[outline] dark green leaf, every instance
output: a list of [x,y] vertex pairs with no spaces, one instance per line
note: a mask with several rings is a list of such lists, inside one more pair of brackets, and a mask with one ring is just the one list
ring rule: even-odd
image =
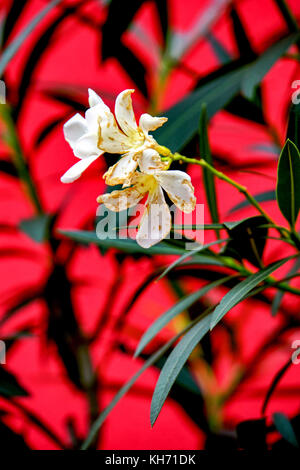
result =
[[49,238],[49,228],[51,221],[52,217],[46,213],[42,215],[36,216],[26,219],[22,220],[19,225],[21,231],[22,231],[35,241],[41,243]]
[[255,93],[256,88],[264,77],[272,67],[279,58],[284,54],[287,49],[299,39],[299,33],[296,33],[278,42],[272,46],[264,53],[251,65],[247,67],[247,70],[243,78],[241,86],[241,90],[247,99],[252,99]]
[[205,36],[205,38],[210,44],[216,56],[219,60],[221,64],[225,64],[231,61],[232,57],[231,56],[221,42],[210,32],[208,32]]
[[143,372],[156,363],[166,352],[180,337],[183,334],[191,328],[192,323],[174,337],[163,346],[148,359],[145,362],[141,368],[134,375],[117,393],[113,399],[110,403],[101,413],[97,419],[93,424],[88,435],[81,448],[82,450],[86,450],[90,446],[102,425],[105,420],[109,414],[116,405],[125,394],[130,390],[133,385]]
[[[283,297],[285,293],[286,292],[278,290],[275,296],[274,297],[272,304],[271,309],[272,316],[275,316],[280,307],[282,300]],[[294,264],[291,269],[288,273],[287,275],[288,277],[291,275],[295,274],[299,271],[300,267],[300,259],[296,259]]]
[[230,239],[221,254],[225,256],[230,256],[236,259],[241,260],[245,259],[251,262],[255,267],[261,267],[262,263],[262,257],[266,242],[266,238],[268,234],[268,229],[260,226],[267,224],[267,220],[262,216],[256,216],[243,220],[230,229],[228,229],[228,232]]
[[233,30],[235,38],[236,43],[239,51],[240,56],[250,58],[252,61],[256,56],[256,55],[251,45],[250,41],[246,32],[242,21],[235,7],[233,7],[230,13],[233,25]]
[[228,276],[223,278],[219,279],[212,283],[207,285],[193,293],[188,295],[181,299],[172,307],[166,312],[157,319],[147,330],[143,335],[136,349],[135,354],[136,358],[142,351],[163,328],[174,318],[181,313],[187,309],[202,297],[207,294],[210,290],[221,285],[228,280],[232,279],[232,276]]
[[0,160],[0,172],[2,172],[10,176],[17,177],[18,175],[18,173],[13,163],[5,160]]
[[60,0],[53,0],[45,6],[31,21],[6,48],[3,53],[0,60],[0,78],[4,72],[6,67],[10,61],[14,56],[23,44],[27,37],[35,28],[46,15],[57,5],[62,1]]
[[37,67],[46,50],[48,49],[49,45],[56,33],[57,29],[65,19],[76,12],[79,8],[85,4],[85,0],[81,0],[75,5],[64,6],[62,9],[49,23],[36,38],[34,42],[30,47],[29,53],[22,69],[19,74],[21,78],[18,84],[17,94],[18,96],[18,100],[13,112],[15,122],[18,118],[23,105],[24,100],[27,95],[27,92]]
[[150,419],[152,427],[153,426],[170,391],[178,375],[191,353],[204,336],[209,331],[210,319],[210,315],[207,315],[195,324],[173,350],[169,356],[163,368],[162,369],[153,394],[151,405]]
[[289,111],[289,117],[287,133],[286,139],[288,139],[295,143],[295,144],[299,150],[300,144],[300,103],[298,104],[292,104]]
[[163,36],[164,40],[166,41],[167,36],[169,27],[169,23],[168,4],[168,0],[154,0],[157,10]]
[[[155,254],[179,255],[187,252],[184,248],[173,246],[167,242],[162,242],[148,249],[144,249],[137,244],[135,240],[127,239],[99,239],[95,232],[90,231],[68,230],[59,230],[58,232],[71,239],[79,242],[87,244],[91,243],[108,248],[114,248],[131,254],[138,253],[142,253],[149,256]],[[203,264],[224,265],[221,261],[216,260],[213,256],[198,254],[198,260],[202,260]]]
[[2,48],[5,48],[6,45],[8,40],[11,33],[15,27],[26,5],[26,2],[21,2],[18,0],[12,0],[10,8],[5,18],[4,22],[3,35],[2,44]]
[[285,258],[271,264],[256,273],[251,275],[233,288],[224,296],[219,304],[214,311],[211,316],[211,322],[210,329],[212,330],[216,325],[223,317],[229,311],[241,301],[259,284],[266,279],[269,275],[280,267],[288,261],[294,257],[289,257]]
[[295,34],[288,37],[272,46],[256,60],[254,62],[244,61],[239,65],[234,62],[226,65],[218,70],[216,74],[211,74],[208,81],[177,104],[163,114],[169,119],[169,123],[156,131],[156,138],[158,142],[170,148],[173,152],[178,151],[188,143],[197,131],[197,124],[200,115],[202,104],[206,102],[207,108],[207,114],[209,119],[218,111],[228,104],[233,97],[241,90],[248,96],[249,92],[252,96],[256,87],[278,58],[279,59],[286,49],[297,40],[298,35]]
[[286,416],[282,413],[277,412],[273,414],[273,419],[275,426],[277,430],[284,438],[286,440],[292,445],[296,447],[300,447],[298,442],[293,428],[292,425]]
[[0,366],[0,395],[6,397],[4,398],[8,398],[18,396],[28,396],[28,392],[21,386],[15,377],[2,366]]
[[278,384],[291,365],[293,364],[291,358],[289,358],[287,362],[283,365],[275,375],[269,387],[264,400],[262,407],[261,413],[264,415],[268,404],[270,400],[270,399],[274,392]]
[[170,265],[166,268],[158,278],[158,280],[162,279],[164,277],[175,267],[181,263],[186,259],[191,257],[192,258],[198,253],[201,251],[205,250],[210,247],[215,245],[218,244],[228,241],[228,239],[220,239],[212,242],[198,247],[193,250],[189,250],[184,254],[177,259]]
[[104,60],[115,55],[119,50],[122,35],[126,31],[133,19],[136,13],[143,3],[143,0],[131,0],[131,2],[121,2],[117,0],[111,0],[109,6],[107,18],[102,28],[102,40],[101,44],[102,48],[102,59]]
[[278,205],[284,217],[285,217],[292,227],[294,227],[296,222],[300,207],[300,187],[299,183],[300,179],[300,157],[298,148],[289,140],[287,140],[280,155],[278,166],[278,174],[276,192]]
[[234,95],[239,91],[241,80],[244,73],[244,68],[229,73],[206,84],[190,94],[164,114],[169,119],[168,123],[155,132],[155,138],[160,144],[165,145],[173,151],[179,151],[195,134],[197,130],[202,104],[206,102],[207,108],[207,114],[209,119],[218,111],[229,102]]

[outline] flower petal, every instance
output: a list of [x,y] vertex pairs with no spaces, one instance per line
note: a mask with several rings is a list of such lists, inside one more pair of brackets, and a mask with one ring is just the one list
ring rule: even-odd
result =
[[119,125],[124,133],[128,136],[133,135],[137,133],[137,126],[133,109],[131,95],[134,91],[133,89],[129,89],[123,91],[117,96],[115,104],[115,114]]
[[116,212],[122,211],[129,208],[134,206],[143,198],[145,193],[142,193],[136,186],[132,186],[123,190],[118,190],[108,193],[101,195],[97,198],[97,203],[102,203],[110,210]]
[[88,90],[89,98],[89,106],[92,107],[96,106],[97,105],[101,104],[104,109],[107,108],[109,109],[105,104],[98,94],[93,90],[89,88]]
[[102,177],[105,178],[106,184],[111,185],[123,184],[125,180],[130,179],[132,175],[136,169],[138,164],[137,157],[135,154],[129,153],[123,156],[115,165],[111,166],[108,170]]
[[88,132],[88,127],[86,122],[84,118],[78,113],[75,115],[65,123],[63,127],[64,135],[64,136],[66,140],[70,145],[72,149],[73,149],[78,139],[80,139],[84,134]]
[[147,135],[149,131],[153,131],[162,126],[168,119],[169,118],[163,117],[154,117],[147,113],[145,113],[140,116],[139,125],[139,126],[143,131],[146,135]]
[[146,203],[145,211],[142,217],[136,239],[137,243],[142,247],[147,249],[163,240],[169,233],[171,229],[171,216],[169,208],[165,201],[163,193],[160,187],[157,185],[157,189],[150,193],[148,200]]
[[86,134],[78,140],[75,145],[73,151],[74,149],[74,154],[79,158],[85,158],[93,156],[98,156],[104,152],[98,148],[97,143],[98,139],[96,135],[94,134]]
[[143,151],[141,156],[139,160],[139,164],[140,170],[144,173],[154,173],[158,171],[163,170],[167,168],[168,164],[167,162],[162,162],[162,161],[158,152],[153,149],[147,149]]
[[95,156],[88,157],[83,159],[79,161],[70,168],[61,178],[61,182],[64,183],[70,183],[78,179],[86,168],[94,161],[99,157],[94,155]]
[[193,211],[195,207],[196,201],[194,194],[194,188],[191,183],[191,177],[186,173],[181,171],[175,170],[169,171],[164,171],[156,173],[155,177],[159,183],[167,193],[170,198],[179,209],[185,213],[189,213]]
[[104,117],[100,122],[100,131],[99,135],[98,146],[106,152],[111,153],[118,153],[120,154],[127,153],[132,145],[129,139],[119,128],[116,123],[114,116],[110,113],[106,113]]

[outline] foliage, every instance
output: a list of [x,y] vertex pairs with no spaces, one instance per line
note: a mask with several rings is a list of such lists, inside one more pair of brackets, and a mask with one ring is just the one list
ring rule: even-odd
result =
[[[1,222],[1,232],[29,237],[34,245],[46,248],[49,270],[40,285],[28,290],[25,283],[1,317],[0,325],[3,329],[28,306],[38,300],[43,302],[47,310],[46,347],[56,346],[63,370],[72,386],[85,397],[89,410],[87,435],[79,437],[71,426],[72,444],[66,439],[62,441],[39,417],[23,408],[22,414],[59,448],[85,448],[101,446],[100,428],[113,408],[148,367],[156,367],[160,374],[152,397],[150,421],[153,426],[168,396],[173,397],[206,435],[207,449],[217,435],[223,440],[222,411],[237,389],[253,373],[252,366],[239,368],[226,389],[213,390],[203,377],[204,386],[200,387],[193,375],[196,363],[202,363],[214,378],[214,353],[212,342],[215,332],[223,332],[229,340],[232,355],[237,358],[236,333],[227,316],[236,306],[250,298],[261,302],[269,308],[271,314],[280,316],[282,324],[280,331],[262,347],[255,360],[259,364],[287,333],[299,327],[299,320],[284,306],[283,295],[296,299],[300,291],[292,282],[299,274],[300,237],[297,228],[297,218],[300,207],[299,109],[294,105],[290,107],[287,135],[278,160],[272,159],[270,163],[278,168],[277,183],[269,190],[252,195],[246,187],[227,175],[232,168],[215,147],[210,136],[211,120],[219,111],[225,111],[232,117],[241,117],[254,125],[261,125],[272,140],[273,149],[278,149],[280,142],[264,115],[261,88],[266,76],[272,67],[293,49],[300,48],[297,22],[283,1],[274,1],[286,25],[271,38],[271,43],[258,55],[236,8],[232,6],[220,14],[229,17],[239,56],[233,57],[215,35],[213,25],[194,34],[186,35],[185,49],[176,48],[176,34],[171,23],[170,2],[152,1],[161,35],[158,65],[150,87],[145,64],[123,39],[126,32],[134,31],[136,18],[147,1],[119,2],[113,0],[106,5],[106,21],[101,28],[94,16],[83,9],[84,2],[78,1],[70,6],[61,1],[50,2],[15,36],[15,24],[24,14],[24,5],[14,0],[7,7],[3,33],[0,72],[6,82],[9,104],[1,105],[1,120],[5,129],[1,137],[8,150],[0,165],[1,174],[18,182],[31,207],[31,214],[11,226]],[[47,53],[58,30],[69,17],[87,25],[98,37],[98,66],[100,70],[113,58],[139,90],[151,113],[159,111],[169,119],[168,124],[156,131],[155,137],[159,144],[170,148],[166,158],[177,167],[194,168],[202,178],[211,223],[206,223],[203,227],[191,226],[194,230],[202,229],[212,237],[211,241],[191,251],[186,248],[187,238],[175,239],[179,228],[173,223],[173,237],[147,250],[141,247],[133,240],[119,238],[99,240],[94,229],[95,220],[84,221],[81,226],[67,230],[60,227],[60,217],[68,204],[68,195],[63,197],[60,206],[50,210],[44,202],[20,132],[20,123],[28,87],[34,87],[34,73]],[[152,267],[152,274],[140,284],[114,323],[112,344],[109,353],[119,349],[131,357],[135,352],[122,341],[127,315],[156,280],[169,289],[178,300],[141,334],[135,351],[144,360],[143,365],[118,392],[107,408],[101,411],[99,399],[102,384],[92,356],[93,344],[105,336],[114,302],[114,294],[122,284],[127,260],[137,260],[146,256]],[[75,284],[68,271],[79,249],[91,245],[99,248],[100,268],[102,257],[111,257],[118,266],[118,275],[93,333],[87,334],[81,325],[72,293]],[[268,425],[264,418],[266,409],[277,386],[291,364],[290,359],[277,373],[265,393],[261,420],[240,422],[233,447],[266,448],[269,433],[276,429],[282,436],[281,445],[299,446],[300,428],[279,411],[273,415],[274,424]],[[167,111],[162,109],[164,94],[173,72],[190,72],[185,64],[186,54],[204,40],[212,47],[218,62],[217,68],[194,80],[190,91]],[[32,146],[36,150],[46,143],[73,112],[82,112],[86,105],[78,87],[48,87],[40,93],[54,104],[59,104],[60,114],[41,128]],[[0,394],[4,401],[11,399],[16,410],[23,406],[14,397],[31,396],[22,385],[22,378],[0,366]],[[244,209],[252,210],[251,216],[230,222],[226,221],[220,203],[222,198],[220,181],[242,195],[243,200],[232,201],[230,215]],[[38,26],[41,27],[28,50],[23,72],[16,82],[10,81],[9,66]],[[180,315],[184,324],[168,342],[161,344],[160,331]],[[19,341],[30,341],[30,333],[34,326],[10,335],[0,333],[7,344],[13,345]],[[281,213],[287,223],[284,227],[265,210],[265,203],[276,202],[275,215]],[[0,251],[0,256],[31,257],[33,253],[17,248]],[[26,445],[20,437],[4,425],[2,434],[22,448]],[[279,247],[274,258],[265,265],[266,253],[274,244]],[[235,170],[251,172],[251,166],[240,162]],[[191,293],[186,280],[201,284]],[[299,54],[294,54],[290,60],[299,61]],[[216,21],[219,13],[215,8],[213,15]]]

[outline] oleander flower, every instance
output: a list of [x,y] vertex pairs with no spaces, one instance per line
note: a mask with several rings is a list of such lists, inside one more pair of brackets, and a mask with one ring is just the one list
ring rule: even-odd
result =
[[144,248],[148,248],[159,242],[167,236],[171,229],[171,216],[169,208],[165,200],[163,189],[172,201],[182,212],[191,213],[195,209],[196,199],[190,177],[187,173],[176,170],[167,170],[167,164],[162,162],[157,152],[152,149],[148,149],[143,151],[139,161],[140,171],[135,171],[130,178],[129,182],[130,186],[121,190],[116,190],[110,193],[103,194],[97,198],[97,202],[102,203],[110,210],[117,212],[127,209],[136,205],[148,194],[147,200],[145,204],[145,209],[140,222],[136,238],[137,243]]
[[138,165],[139,157],[146,148],[154,148],[158,144],[149,133],[161,126],[168,120],[163,117],[154,117],[146,113],[141,115],[138,127],[132,105],[131,94],[135,91],[131,89],[125,90],[117,96],[115,104],[115,113],[116,119],[110,110],[93,90],[89,89],[89,103],[90,107],[86,112],[84,117],[78,113],[64,124],[64,134],[65,138],[73,150],[75,156],[79,159],[61,178],[62,183],[70,183],[79,178],[84,170],[104,152],[123,155],[121,159],[107,171],[104,176],[107,184],[112,185],[123,183],[134,173]]

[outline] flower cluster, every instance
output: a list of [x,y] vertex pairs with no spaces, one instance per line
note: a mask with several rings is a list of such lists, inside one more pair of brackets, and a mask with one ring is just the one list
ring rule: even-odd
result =
[[103,176],[107,185],[115,185],[122,184],[123,189],[104,194],[98,197],[97,201],[104,204],[108,209],[118,212],[134,206],[148,195],[145,205],[145,210],[141,219],[136,239],[142,247],[148,248],[165,238],[171,230],[171,215],[163,193],[163,189],[175,205],[186,214],[194,210],[196,202],[194,191],[189,175],[181,171],[168,170],[169,164],[162,160],[157,150],[159,146],[149,131],[154,131],[168,120],[163,117],[154,117],[146,113],[142,114],[137,125],[132,105],[131,95],[134,90],[125,90],[117,96],[115,104],[115,116],[94,91],[89,89],[89,103],[90,107],[85,114],[85,118],[78,114],[72,117],[64,126],[64,132],[65,138],[73,150],[74,154],[79,160],[62,176],[61,181],[67,183],[75,181],[90,164],[105,152],[115,154],[121,154],[121,158],[115,165],[111,166]]

